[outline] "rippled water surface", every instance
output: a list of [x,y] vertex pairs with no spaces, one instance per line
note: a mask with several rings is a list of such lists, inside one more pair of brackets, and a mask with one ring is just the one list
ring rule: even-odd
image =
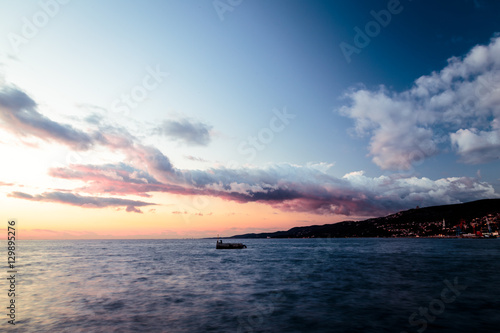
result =
[[[263,239],[242,241],[249,247],[243,250],[215,250],[215,240],[118,240],[68,241],[19,241],[17,252],[19,265],[16,283],[16,326],[8,325],[5,313],[0,328],[4,331],[31,332],[404,332],[500,332],[500,240],[429,239]],[[2,279],[3,303],[8,304],[6,279]]]

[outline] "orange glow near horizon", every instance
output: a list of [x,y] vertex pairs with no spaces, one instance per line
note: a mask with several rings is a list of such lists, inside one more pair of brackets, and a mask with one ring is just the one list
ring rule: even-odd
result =
[[200,209],[187,205],[185,201],[148,207],[142,207],[143,214],[125,212],[125,209],[107,208],[87,208],[77,207],[56,203],[36,202],[7,198],[7,204],[16,212],[16,216],[9,216],[8,219],[16,219],[19,238],[28,240],[45,239],[166,239],[215,237],[219,234],[224,237],[238,234],[268,232],[287,230],[293,227],[320,224],[333,223],[346,219],[338,216],[323,216],[311,214],[292,212],[282,212],[264,204],[256,203],[241,204],[216,198],[209,198],[201,202],[205,202],[204,207]]

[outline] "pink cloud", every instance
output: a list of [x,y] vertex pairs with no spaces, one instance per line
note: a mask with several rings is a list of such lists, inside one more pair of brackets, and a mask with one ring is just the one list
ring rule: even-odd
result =
[[[383,176],[375,178],[366,177],[362,172],[354,172],[338,178],[326,174],[314,168],[285,165],[279,165],[266,169],[242,170],[213,169],[203,172],[176,171],[176,184],[162,183],[147,173],[124,164],[102,166],[74,165],[70,168],[51,169],[52,176],[85,181],[86,185],[77,190],[93,194],[98,193],[150,196],[154,192],[168,193],[184,195],[200,195],[216,197],[221,199],[240,203],[257,202],[285,211],[307,212],[323,215],[328,214],[368,216],[381,215],[412,207],[454,203],[487,198],[498,197],[491,185],[472,178],[445,178],[434,181],[426,178],[395,176]],[[176,211],[172,214],[183,213]]]

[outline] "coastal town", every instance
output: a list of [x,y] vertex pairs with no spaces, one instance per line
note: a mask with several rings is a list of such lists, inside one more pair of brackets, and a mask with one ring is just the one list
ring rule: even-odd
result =
[[466,203],[422,208],[418,207],[386,216],[359,221],[347,221],[330,224],[295,227],[288,230],[270,233],[248,234],[234,236],[229,238],[326,238],[371,237],[403,237],[413,238],[420,237],[445,238],[497,238],[500,230],[500,199],[490,199]]
[[498,236],[500,221],[500,213],[483,216],[469,220],[471,221],[462,220],[457,223],[454,221],[441,220],[425,222],[410,222],[394,224],[379,224],[375,221],[376,230],[380,231],[379,237],[455,237],[466,237],[470,238],[493,237],[493,238]]

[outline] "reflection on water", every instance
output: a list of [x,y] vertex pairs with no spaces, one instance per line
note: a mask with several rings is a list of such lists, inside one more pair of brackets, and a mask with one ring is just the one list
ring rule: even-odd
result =
[[[500,271],[500,240],[376,239],[265,239],[261,240],[243,240],[249,247],[243,250],[215,250],[215,240],[18,241],[17,324],[12,331],[25,332],[355,332],[414,332],[425,327],[430,332],[497,332],[500,327],[500,310],[498,275]],[[422,308],[440,305],[438,301],[446,280],[453,282],[455,278],[467,288],[453,301],[427,318],[417,312]],[[0,288],[8,289],[6,278],[2,280]],[[2,329],[10,328],[4,319],[0,324]],[[5,291],[3,299],[6,307],[8,300]],[[413,326],[408,322],[414,312]]]

